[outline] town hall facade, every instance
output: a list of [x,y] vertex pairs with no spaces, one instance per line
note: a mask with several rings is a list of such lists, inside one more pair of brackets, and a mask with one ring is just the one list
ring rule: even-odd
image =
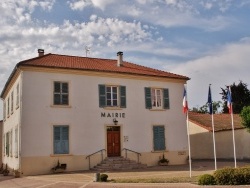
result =
[[[67,171],[87,170],[100,163],[102,154],[106,157],[125,156],[125,150],[140,153],[140,162],[152,166],[156,165],[163,153],[169,160],[169,165],[183,164],[187,163],[188,153],[186,119],[182,111],[183,86],[190,79],[187,77],[146,67],[124,61],[122,52],[117,52],[117,59],[105,59],[73,56],[53,54],[45,54],[40,48],[38,57],[19,62],[14,69],[7,82],[1,94],[4,103],[3,120],[2,162],[12,169],[18,170],[25,175],[48,174],[58,161],[67,164]],[[128,152],[129,158],[136,160],[137,156],[132,152]],[[92,154],[91,160],[87,157]]]

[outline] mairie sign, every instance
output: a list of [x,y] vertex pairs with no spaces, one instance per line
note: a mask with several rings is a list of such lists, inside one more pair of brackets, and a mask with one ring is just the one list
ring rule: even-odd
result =
[[125,113],[113,113],[101,112],[101,117],[105,117],[118,118],[125,118]]

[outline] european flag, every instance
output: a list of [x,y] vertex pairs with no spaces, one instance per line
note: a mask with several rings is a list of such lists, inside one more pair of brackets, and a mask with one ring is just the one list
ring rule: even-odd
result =
[[207,102],[209,106],[208,105],[209,110],[209,114],[212,114],[213,112],[213,108],[212,104],[213,106],[212,102],[212,98],[210,85],[209,84],[208,98],[208,102]]

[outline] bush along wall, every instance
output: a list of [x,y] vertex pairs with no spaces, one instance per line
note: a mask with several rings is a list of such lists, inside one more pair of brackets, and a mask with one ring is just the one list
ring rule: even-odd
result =
[[208,176],[210,175],[205,174],[199,177],[198,183],[201,185],[212,185],[212,183],[214,183],[218,185],[249,185],[250,183],[250,166],[247,167],[234,168],[228,167],[222,169],[216,170],[213,175]]

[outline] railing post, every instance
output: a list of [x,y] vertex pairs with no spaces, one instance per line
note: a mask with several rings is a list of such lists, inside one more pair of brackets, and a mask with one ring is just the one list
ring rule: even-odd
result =
[[139,154],[137,152],[137,163],[139,163]]

